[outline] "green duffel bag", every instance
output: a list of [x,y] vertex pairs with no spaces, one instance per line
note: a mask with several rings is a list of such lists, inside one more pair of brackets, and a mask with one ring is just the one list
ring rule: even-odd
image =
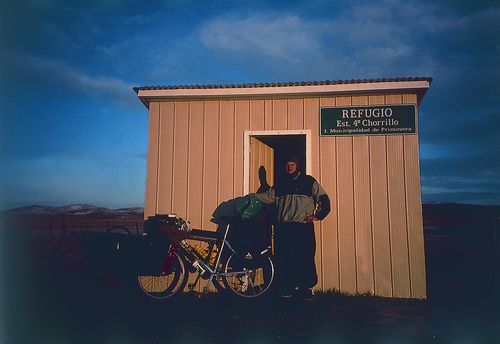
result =
[[251,195],[247,195],[240,200],[236,203],[235,208],[236,213],[240,215],[241,220],[246,221],[251,220],[255,218],[259,215],[262,210],[262,203],[258,199]]

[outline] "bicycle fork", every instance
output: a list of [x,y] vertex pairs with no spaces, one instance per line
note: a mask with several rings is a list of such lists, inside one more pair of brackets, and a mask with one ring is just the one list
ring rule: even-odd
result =
[[171,244],[168,251],[167,258],[164,262],[160,271],[160,273],[167,274],[167,272],[171,265],[174,257],[174,254],[176,250],[176,246],[173,244]]
[[221,260],[222,255],[224,248],[226,245],[234,252],[228,242],[226,241],[230,226],[230,224],[228,223],[223,237],[221,246],[214,265],[214,271],[211,271],[211,273],[207,284],[204,288],[202,292],[207,293],[211,284],[213,283],[213,279],[215,276]]

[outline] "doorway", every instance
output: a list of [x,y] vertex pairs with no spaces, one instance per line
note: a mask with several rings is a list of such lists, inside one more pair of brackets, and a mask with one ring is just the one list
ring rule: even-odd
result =
[[310,175],[310,150],[311,134],[310,130],[284,130],[282,131],[246,131],[244,145],[244,194],[264,191],[275,184],[276,180],[282,176],[284,159],[291,154],[296,155],[298,159],[301,171]]

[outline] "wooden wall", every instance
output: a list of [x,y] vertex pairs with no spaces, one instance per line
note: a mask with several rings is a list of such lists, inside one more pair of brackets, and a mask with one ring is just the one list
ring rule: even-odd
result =
[[249,188],[250,192],[257,192],[261,185],[258,167],[264,166],[266,172],[266,176],[265,180],[270,186],[274,186],[274,149],[268,145],[257,139],[251,136],[250,139],[250,161],[251,159],[250,166],[257,167],[257,168],[250,168],[249,175]]
[[323,221],[315,226],[317,245],[316,261],[319,277],[318,289],[333,289],[350,293],[370,293],[387,297],[426,298],[426,293],[418,146],[418,135],[408,135],[335,137],[319,137],[319,107],[326,106],[367,105],[418,103],[416,94],[392,94],[388,95],[346,96],[315,98],[211,100],[151,102],[145,208],[145,216],[161,213],[173,212],[184,218],[188,218],[195,228],[215,229],[210,220],[212,212],[220,202],[243,195],[243,134],[245,130],[287,130],[307,129],[312,131],[312,173],[329,194],[332,202],[332,213]]

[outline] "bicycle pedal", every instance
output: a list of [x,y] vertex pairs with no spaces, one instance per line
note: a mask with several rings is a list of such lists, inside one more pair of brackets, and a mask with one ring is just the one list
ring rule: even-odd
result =
[[188,289],[191,291],[195,288],[196,284],[190,283],[188,285]]

